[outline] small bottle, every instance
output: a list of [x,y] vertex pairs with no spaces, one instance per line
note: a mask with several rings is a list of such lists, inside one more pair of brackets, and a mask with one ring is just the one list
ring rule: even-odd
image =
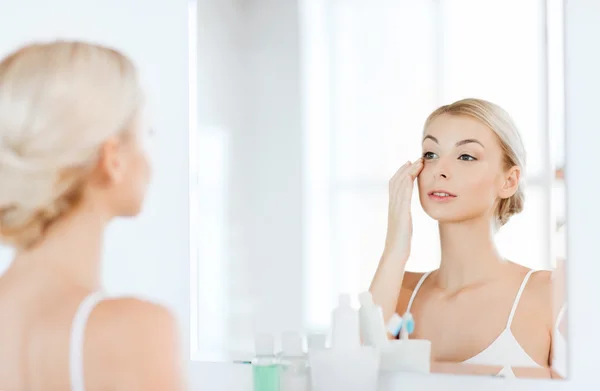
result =
[[381,307],[374,303],[371,293],[367,291],[360,294],[359,297],[359,301],[361,306],[359,310],[360,328],[362,340],[364,345],[380,348],[386,345],[388,342],[387,332]]
[[281,369],[278,361],[274,353],[274,339],[272,335],[266,334],[260,334],[255,337],[255,357],[252,361],[253,369],[253,377],[254,391],[280,391],[280,373]]
[[282,334],[282,348],[281,363],[282,369],[280,386],[282,391],[308,391],[308,360],[304,352],[302,336],[295,332],[288,332]]
[[375,347],[361,346],[360,339],[358,312],[350,306],[350,295],[342,294],[339,298],[339,304],[332,314],[332,337],[330,349],[316,349],[309,353],[311,391],[318,391],[373,391],[377,391],[379,365],[381,353]]
[[[327,334],[323,333],[318,333],[314,332],[307,335],[307,345],[308,355],[314,354],[316,352],[326,351]],[[311,376],[310,363],[310,359],[307,363],[308,367],[308,384],[310,385],[312,381]]]
[[333,312],[332,317],[332,337],[331,344],[333,349],[354,349],[360,347],[360,334],[358,314],[351,306],[350,296],[347,294],[340,294],[338,306]]

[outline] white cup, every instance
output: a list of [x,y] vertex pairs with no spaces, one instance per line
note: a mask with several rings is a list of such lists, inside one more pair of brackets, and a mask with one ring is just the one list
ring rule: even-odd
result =
[[334,390],[355,391],[377,391],[379,373],[380,351],[372,347],[359,347],[350,350],[342,349],[334,349],[316,350],[309,353],[309,358],[311,386],[311,391],[330,391]]
[[381,371],[388,372],[397,372],[430,373],[431,357],[431,341],[420,339],[407,340],[391,340],[387,346],[381,349]]

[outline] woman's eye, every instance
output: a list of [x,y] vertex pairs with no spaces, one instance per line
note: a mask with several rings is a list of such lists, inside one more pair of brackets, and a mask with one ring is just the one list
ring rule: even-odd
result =
[[432,152],[426,152],[423,154],[423,158],[428,160],[431,159],[435,158],[437,156]]
[[464,154],[459,157],[459,160],[468,161],[473,161],[478,160],[470,155]]

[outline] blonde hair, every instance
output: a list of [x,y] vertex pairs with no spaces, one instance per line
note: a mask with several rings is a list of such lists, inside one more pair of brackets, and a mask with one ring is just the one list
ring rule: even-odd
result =
[[[509,114],[499,106],[493,103],[480,99],[468,98],[440,107],[430,114],[425,123],[424,130],[437,117],[444,114],[468,116],[477,120],[488,127],[498,136],[504,155],[504,169],[509,169],[514,166],[519,167],[523,173],[525,169],[526,161],[526,152],[521,137],[517,128]],[[497,222],[500,227],[506,224],[511,216],[520,213],[523,209],[525,200],[522,181],[520,181],[518,188],[514,195],[505,199],[501,199],[495,212]]]
[[95,166],[102,143],[112,136],[125,134],[140,107],[142,95],[135,67],[129,59],[114,49],[88,43],[57,41],[58,42],[30,44],[15,51],[0,62],[0,240],[17,248],[27,248],[36,243],[50,225],[76,206],[82,196],[87,175]]

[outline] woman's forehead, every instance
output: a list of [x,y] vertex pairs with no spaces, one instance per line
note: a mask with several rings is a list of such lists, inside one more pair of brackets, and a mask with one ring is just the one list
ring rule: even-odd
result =
[[428,139],[432,141],[436,141],[441,144],[454,144],[460,142],[461,140],[474,139],[479,141],[483,144],[491,144],[498,139],[496,134],[488,127],[476,119],[468,116],[460,115],[453,115],[443,114],[432,120],[424,130],[424,142]]

